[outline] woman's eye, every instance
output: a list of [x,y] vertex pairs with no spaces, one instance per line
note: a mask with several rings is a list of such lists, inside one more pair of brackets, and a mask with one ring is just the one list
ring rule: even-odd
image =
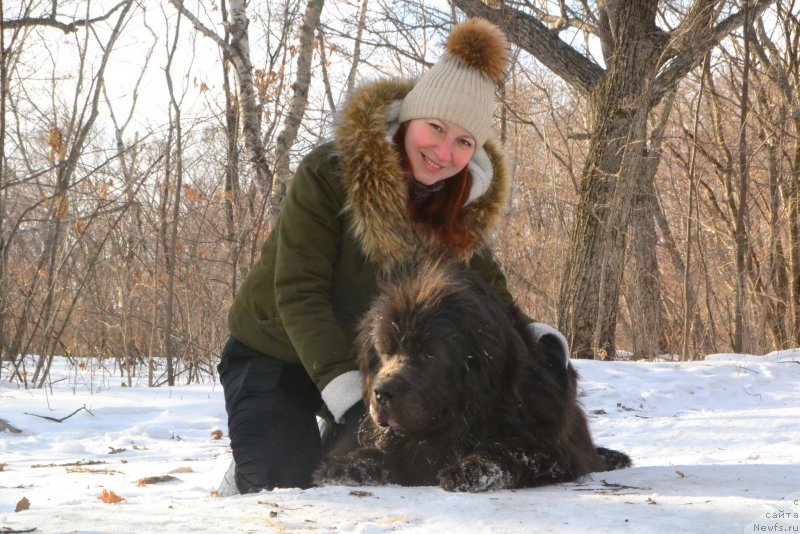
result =
[[430,123],[428,124],[432,127],[431,128],[438,132],[442,132],[443,130],[443,128],[438,124],[434,123]]
[[470,148],[473,146],[471,141],[467,139],[463,139],[459,140],[459,143],[466,148]]

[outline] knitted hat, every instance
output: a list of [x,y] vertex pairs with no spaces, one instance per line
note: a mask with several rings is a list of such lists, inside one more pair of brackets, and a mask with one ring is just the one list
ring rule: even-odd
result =
[[495,103],[495,87],[504,74],[508,57],[507,40],[502,31],[492,23],[482,18],[471,18],[455,27],[448,38],[443,56],[422,76],[404,99],[399,118],[400,122],[421,118],[434,118],[453,123],[465,129],[474,137],[478,147],[483,146],[490,134]]

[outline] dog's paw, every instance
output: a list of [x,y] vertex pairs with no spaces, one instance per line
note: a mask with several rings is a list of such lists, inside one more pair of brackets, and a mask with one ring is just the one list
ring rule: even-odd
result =
[[597,451],[604,461],[606,470],[612,470],[628,468],[632,466],[632,460],[628,455],[620,451],[609,449],[602,447],[597,447]]
[[438,474],[439,486],[448,491],[471,492],[479,492],[503,489],[512,487],[513,479],[510,473],[494,460],[474,454],[461,459],[458,464],[442,469]]
[[347,486],[373,486],[389,484],[389,473],[385,466],[383,453],[374,449],[360,449],[343,455],[326,459],[322,462],[313,475],[315,485],[320,486],[340,485]]

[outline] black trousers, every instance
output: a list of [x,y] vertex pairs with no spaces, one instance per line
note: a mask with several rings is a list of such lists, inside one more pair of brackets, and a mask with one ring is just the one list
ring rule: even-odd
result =
[[303,368],[283,362],[249,348],[231,336],[223,349],[220,362],[217,367],[225,398],[230,441],[236,466],[235,481],[240,493],[248,493],[278,487],[295,487],[306,488],[311,485],[311,473],[320,461],[323,453],[316,413],[322,406],[320,393]]

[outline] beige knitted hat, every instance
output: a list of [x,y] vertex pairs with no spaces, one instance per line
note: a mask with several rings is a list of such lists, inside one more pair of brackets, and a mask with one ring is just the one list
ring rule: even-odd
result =
[[505,34],[496,26],[483,18],[471,18],[455,27],[448,38],[443,56],[422,76],[404,99],[399,116],[400,122],[421,118],[436,118],[459,125],[470,133],[475,139],[478,147],[482,147],[490,135],[495,104],[495,89],[505,72],[508,56],[508,46]]

